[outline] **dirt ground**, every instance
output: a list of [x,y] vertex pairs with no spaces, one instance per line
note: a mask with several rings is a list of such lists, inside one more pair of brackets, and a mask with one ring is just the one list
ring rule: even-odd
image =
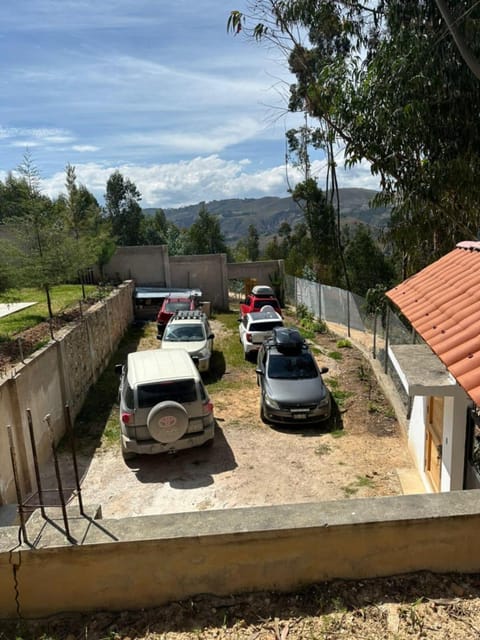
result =
[[[325,378],[327,384],[349,395],[335,411],[332,420],[318,427],[275,428],[262,423],[259,416],[259,389],[256,384],[255,366],[252,362],[247,370],[226,369],[224,379],[236,384],[229,389],[211,393],[217,422],[215,441],[212,447],[202,447],[164,456],[140,456],[127,464],[123,461],[118,447],[100,448],[90,462],[82,483],[82,496],[85,504],[100,504],[104,518],[118,518],[130,516],[340,499],[344,498],[402,494],[399,471],[413,467],[404,436],[388,401],[384,397],[368,364],[356,348],[338,348],[336,336],[320,334],[316,341],[319,361],[330,369]],[[213,320],[212,327],[217,337],[223,331],[220,322]],[[140,342],[139,349],[146,347]]]
[[[325,382],[342,399],[332,421],[321,428],[278,429],[263,424],[259,418],[258,389],[255,382],[254,364],[242,371],[227,367],[223,377],[236,383],[233,389],[212,394],[218,426],[214,445],[169,456],[143,456],[127,466],[118,447],[100,447],[92,459],[80,461],[83,471],[82,496],[85,504],[101,504],[104,518],[186,511],[402,494],[401,474],[414,468],[407,450],[404,434],[367,361],[356,348],[338,348],[338,336],[321,334],[316,341],[319,361],[330,369]],[[265,592],[222,598],[206,595],[141,612],[99,612],[89,615],[62,615],[38,621],[0,621],[0,640],[26,639],[101,640],[303,640],[435,638],[439,640],[480,638],[480,575],[437,575],[423,573],[372,580],[331,582],[313,585],[303,591],[284,594]],[[214,321],[214,331],[218,336],[224,329]]]

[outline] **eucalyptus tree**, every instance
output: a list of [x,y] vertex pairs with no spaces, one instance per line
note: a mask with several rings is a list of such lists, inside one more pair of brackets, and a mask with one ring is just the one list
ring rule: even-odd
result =
[[130,179],[126,178],[117,170],[109,178],[106,185],[105,202],[105,215],[111,225],[112,234],[117,244],[121,246],[135,246],[143,244],[142,229],[144,221],[144,215],[140,205],[141,195],[135,184]]
[[[326,152],[330,168],[326,192],[334,195],[337,187],[333,150],[343,146],[347,167],[366,160],[380,180],[381,192],[375,204],[389,204],[394,209],[388,235],[394,251],[402,262],[404,276],[435,259],[462,238],[476,238],[480,220],[480,184],[477,178],[480,168],[480,83],[465,62],[434,0],[373,0],[366,2],[351,0],[250,0],[248,12],[232,11],[227,27],[236,33],[275,45],[285,54],[287,63],[296,80],[290,87],[288,109],[306,113],[316,122],[311,135],[312,144]],[[480,50],[480,6],[472,0],[450,0],[442,2],[471,54],[478,57]],[[290,141],[299,144],[298,132],[293,132]]]

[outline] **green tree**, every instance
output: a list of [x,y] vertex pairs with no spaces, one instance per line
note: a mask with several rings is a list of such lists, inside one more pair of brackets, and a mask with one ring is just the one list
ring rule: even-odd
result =
[[222,253],[228,253],[228,249],[224,237],[222,233],[219,219],[215,216],[208,212],[205,203],[201,203],[198,215],[195,221],[187,231],[186,236],[185,253],[188,255],[196,255]]
[[259,244],[259,236],[257,228],[254,224],[250,224],[248,228],[248,235],[246,241],[247,256],[250,261],[257,261],[259,257],[260,253]]
[[353,234],[347,244],[345,251],[345,258],[351,285],[351,291],[365,297],[368,290],[374,288],[378,285],[383,285],[389,288],[393,283],[395,274],[393,266],[389,260],[383,253],[379,245],[374,239],[370,230],[366,225],[360,224],[355,227]]
[[105,202],[105,211],[107,218],[111,224],[112,234],[119,246],[135,246],[143,244],[142,230],[144,219],[144,215],[140,205],[141,195],[136,186],[133,182],[126,178],[117,170],[109,178],[106,185]]
[[19,178],[11,177],[9,184],[14,187],[14,194],[23,194],[23,199],[17,201],[20,206],[12,208],[3,221],[4,236],[1,242],[3,259],[7,269],[15,273],[17,285],[37,286],[44,290],[50,317],[53,317],[50,290],[53,285],[75,279],[85,257],[85,252],[79,249],[79,243],[66,223],[66,218],[59,214],[59,208],[47,197],[41,194],[39,173],[32,160],[31,156],[27,153],[18,169]]
[[101,272],[113,253],[115,248],[111,238],[111,231],[109,222],[102,217],[102,210],[93,194],[83,184],[77,185],[76,168],[68,163],[65,169],[66,177],[65,185],[66,195],[61,194],[54,204],[59,216],[63,216],[66,232],[72,234],[76,242],[75,262],[79,263],[79,274],[80,278],[85,269],[97,264]]
[[292,191],[292,197],[302,210],[310,240],[310,254],[307,261],[316,275],[317,281],[327,284],[337,284],[341,268],[339,257],[339,244],[336,233],[334,208],[327,200],[326,196],[318,186],[317,181],[312,178],[308,178],[302,182],[297,184]]
[[[250,18],[238,11],[231,12],[227,26],[233,31],[275,45],[286,54],[289,67],[295,76],[290,93],[288,109],[307,113],[317,123],[310,137],[314,146],[324,150],[328,157],[330,182],[326,192],[336,192],[334,145],[343,145],[348,167],[367,159],[380,181],[382,191],[375,204],[390,204],[394,210],[388,237],[403,267],[405,276],[437,258],[462,238],[476,238],[480,220],[480,186],[477,177],[480,167],[480,121],[477,116],[480,106],[480,84],[463,60],[434,0],[378,0],[367,3],[355,1],[257,0],[248,3]],[[473,55],[480,54],[479,6],[450,0],[445,3],[457,30]],[[302,145],[298,136],[295,145]]]

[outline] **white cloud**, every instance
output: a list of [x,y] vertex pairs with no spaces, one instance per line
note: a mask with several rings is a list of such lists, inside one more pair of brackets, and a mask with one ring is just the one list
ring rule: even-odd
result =
[[[75,165],[78,182],[84,184],[102,204],[107,181],[111,174],[118,169],[123,176],[133,181],[142,195],[142,207],[172,208],[207,201],[234,198],[254,198],[266,196],[286,197],[288,188],[284,164],[261,171],[248,171],[250,165],[248,160],[232,161],[223,160],[217,154],[176,163],[159,164],[148,166],[125,165],[105,167],[94,163]],[[360,166],[356,172],[338,170],[340,187],[360,187],[378,189],[378,180],[370,174],[368,166]],[[65,191],[65,172],[59,172],[50,178],[42,180],[43,189],[49,196],[54,197]],[[289,173],[289,179],[292,186],[302,178],[301,173],[292,169]],[[324,176],[319,176],[319,185],[323,187],[322,180]]]
[[80,153],[93,152],[98,151],[100,148],[96,146],[92,145],[88,145],[84,144],[86,145],[73,145],[72,148],[75,151]]

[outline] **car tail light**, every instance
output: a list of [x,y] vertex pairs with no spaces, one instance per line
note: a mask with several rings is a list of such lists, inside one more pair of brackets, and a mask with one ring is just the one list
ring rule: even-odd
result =
[[252,341],[252,334],[247,332],[246,334],[246,338],[247,342],[251,343]]
[[203,413],[204,415],[208,415],[212,413],[214,408],[214,406],[212,402],[211,401],[207,401],[207,402],[203,404]]
[[131,420],[133,414],[132,413],[124,412],[121,415],[121,420],[124,424],[128,424],[130,422],[130,418]]

